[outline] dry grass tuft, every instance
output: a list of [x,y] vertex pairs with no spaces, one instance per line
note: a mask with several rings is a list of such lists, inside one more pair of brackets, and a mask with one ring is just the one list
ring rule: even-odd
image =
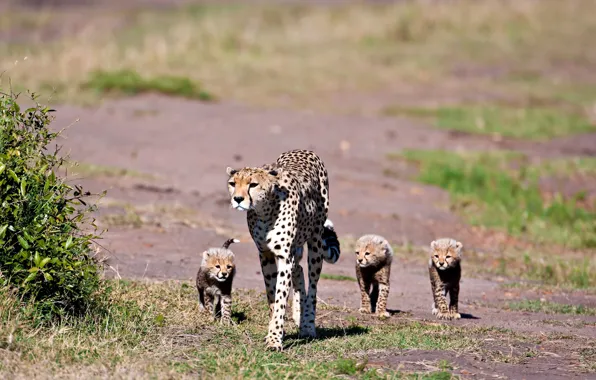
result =
[[349,91],[395,88],[404,83],[432,83],[435,88],[457,82],[470,84],[466,91],[480,86],[492,89],[499,83],[515,83],[522,87],[583,85],[596,82],[591,69],[596,62],[596,50],[592,36],[596,31],[596,3],[590,0],[530,0],[484,1],[461,0],[449,2],[414,1],[380,5],[355,3],[334,6],[298,5],[196,5],[179,10],[146,11],[120,16],[90,18],[79,32],[42,45],[0,44],[0,66],[13,80],[26,88],[39,89],[55,86],[63,100],[80,100],[80,84],[86,82],[95,70],[116,71],[134,69],[147,78],[172,75],[202,84],[222,97],[263,104],[318,104],[329,95]]

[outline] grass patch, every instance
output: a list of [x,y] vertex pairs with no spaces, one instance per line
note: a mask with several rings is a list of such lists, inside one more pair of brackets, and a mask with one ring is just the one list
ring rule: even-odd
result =
[[565,199],[558,194],[548,199],[542,194],[538,185],[540,170],[526,161],[523,156],[513,153],[457,153],[445,151],[430,151],[408,150],[400,156],[418,165],[420,170],[417,178],[420,182],[437,186],[447,190],[451,195],[453,209],[466,217],[470,223],[504,230],[511,235],[529,237],[533,242],[544,243],[553,242],[569,248],[596,248],[596,214],[577,206],[578,198]]
[[[218,96],[259,104],[307,104],[311,106],[323,106],[327,95],[361,90],[370,91],[391,87],[400,88],[403,83],[431,85],[431,89],[452,87],[454,82],[465,93],[483,88],[490,92],[505,82],[523,83],[510,91],[523,95],[528,92],[526,83],[530,77],[532,88],[547,88],[553,97],[564,87],[570,95],[577,86],[586,87],[586,77],[596,62],[593,34],[596,30],[593,15],[596,11],[596,4],[590,0],[508,0],[504,2],[460,0],[453,2],[410,1],[387,4],[293,5],[282,4],[194,5],[173,10],[143,11],[108,17],[89,17],[83,29],[51,43],[16,46],[0,43],[0,69],[27,88],[39,89],[41,84],[50,83],[60,88],[59,97],[71,101],[82,99],[81,86],[99,69],[110,68],[109,76],[134,67],[142,78],[156,78],[164,74],[175,75],[217,90]],[[472,75],[453,73],[463,62]],[[114,31],[119,16],[125,27]],[[121,78],[117,75],[117,88],[121,90]],[[97,86],[103,89],[104,73]],[[40,36],[48,32],[39,27]]]
[[350,276],[333,274],[325,273],[321,273],[320,278],[323,279],[338,281],[350,281],[355,282],[358,280],[355,278]]
[[525,300],[521,301],[511,302],[507,305],[509,309],[518,311],[541,312],[549,314],[564,314],[587,315],[591,316],[596,315],[596,309],[580,305],[572,305],[549,302],[543,302],[539,300]]
[[156,179],[154,175],[143,173],[130,169],[86,163],[76,162],[70,166],[71,174],[84,177],[129,177],[149,179]]
[[210,101],[215,100],[215,97],[187,78],[167,75],[159,75],[148,78],[143,77],[133,70],[123,70],[108,72],[99,70],[91,73],[90,78],[82,87],[90,89],[102,94],[108,94],[133,95],[151,92],[168,95],[177,96],[204,101]]
[[413,108],[389,107],[384,110],[385,115],[400,115],[414,117],[420,117],[430,120],[435,127],[478,134],[486,134],[533,140],[541,140],[574,134],[592,132],[596,131],[596,126],[583,115],[564,111],[560,109],[538,108],[517,108],[493,106],[460,106],[456,107],[445,107],[433,109],[427,108]]
[[[285,353],[265,351],[263,340],[267,330],[268,311],[264,295],[253,291],[234,291],[233,315],[236,325],[224,326],[212,323],[208,316],[199,314],[195,287],[190,283],[173,281],[161,283],[108,281],[111,304],[106,313],[90,315],[80,320],[65,319],[50,327],[36,328],[27,317],[27,305],[22,305],[8,292],[0,292],[0,345],[4,353],[0,357],[0,375],[11,378],[31,376],[68,377],[132,376],[138,378],[199,376],[203,378],[277,378],[334,379],[347,374],[356,378],[377,379],[377,373],[365,365],[368,350],[397,349],[453,350],[460,352],[472,351],[490,358],[495,348],[484,349],[477,336],[487,336],[507,340],[507,347],[517,347],[525,339],[506,331],[471,327],[460,328],[443,324],[419,322],[395,319],[368,326],[357,324],[358,313],[352,322],[347,321],[344,313],[327,310],[320,305],[319,338],[310,342],[297,338],[296,328],[288,321]],[[401,379],[405,374],[384,370],[384,374]],[[443,378],[435,373],[429,373],[416,378]]]

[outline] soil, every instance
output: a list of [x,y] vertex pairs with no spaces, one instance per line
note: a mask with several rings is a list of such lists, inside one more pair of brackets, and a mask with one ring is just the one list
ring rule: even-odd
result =
[[[201,251],[210,246],[219,246],[232,235],[242,241],[232,246],[237,258],[239,271],[235,281],[236,288],[264,289],[256,250],[247,232],[245,214],[231,209],[226,191],[226,166],[258,165],[273,161],[283,151],[295,148],[313,149],[322,157],[330,173],[331,205],[330,215],[343,241],[371,232],[383,235],[395,244],[425,245],[438,236],[455,236],[470,248],[494,250],[494,240],[468,226],[448,209],[448,194],[441,190],[383,174],[397,164],[385,155],[406,148],[477,149],[499,149],[501,143],[484,137],[450,133],[405,120],[333,115],[270,109],[259,109],[232,104],[207,104],[152,95],[109,101],[96,108],[81,108],[65,105],[58,108],[55,126],[60,128],[80,119],[66,131],[64,143],[73,159],[95,164],[130,169],[131,176],[74,177],[92,192],[109,191],[99,214],[99,226],[109,227],[102,241],[111,268],[107,275],[134,278],[193,280],[199,265]],[[448,324],[505,328],[524,334],[548,334],[571,335],[578,339],[596,339],[596,316],[560,315],[509,311],[504,307],[507,301],[541,298],[568,303],[596,304],[596,297],[588,294],[536,294],[524,290],[504,291],[500,282],[465,277],[465,265],[460,307],[465,318]],[[578,359],[565,355],[574,350],[568,346],[552,356],[552,351],[518,363],[486,362],[448,352],[424,351],[385,352],[371,362],[406,370],[421,370],[444,358],[452,363],[462,377],[484,378],[489,377],[539,379],[548,373],[549,378],[589,378],[589,374],[578,372]],[[397,259],[393,266],[389,308],[411,314],[413,319],[433,321],[430,309],[432,301],[424,253],[404,265]],[[326,303],[355,310],[359,307],[358,288],[356,282],[321,279],[319,297]],[[350,251],[344,251],[338,263],[324,266],[323,273],[355,276]],[[139,223],[115,222],[107,226],[106,216],[125,215],[123,203],[137,209],[141,219]],[[552,154],[568,155],[555,141],[545,145],[524,143],[523,151],[541,156],[546,148]],[[152,178],[135,176],[134,172],[149,174]],[[582,155],[581,148],[571,154]]]
[[[381,234],[395,244],[426,246],[436,237],[450,236],[462,241],[467,248],[494,249],[494,241],[469,226],[448,208],[448,194],[442,190],[386,175],[388,171],[399,171],[398,162],[387,160],[386,155],[406,148],[468,150],[514,149],[535,157],[581,155],[596,155],[596,134],[557,139],[546,143],[533,143],[471,135],[435,129],[407,119],[366,116],[341,116],[317,112],[254,108],[226,102],[210,104],[153,95],[107,101],[98,107],[86,108],[64,105],[57,107],[55,128],[67,128],[62,142],[74,160],[109,167],[123,168],[153,176],[79,176],[72,180],[95,192],[109,190],[99,213],[99,225],[109,228],[101,242],[110,267],[108,276],[127,278],[173,279],[190,280],[195,276],[203,250],[233,236],[243,240],[231,247],[236,254],[238,271],[234,287],[263,290],[264,286],[256,250],[247,233],[245,214],[230,209],[226,186],[226,166],[251,166],[272,162],[284,151],[297,148],[314,149],[323,159],[330,175],[331,210],[330,215],[342,240],[368,233]],[[477,360],[474,356],[440,351],[384,351],[369,357],[369,365],[421,371],[436,367],[439,360],[447,359],[463,378],[557,379],[572,378],[596,378],[593,374],[581,373],[577,358],[571,355],[571,345],[596,339],[596,317],[507,311],[502,304],[508,300],[531,299],[538,297],[534,292],[520,290],[505,292],[499,282],[465,277],[465,264],[459,306],[465,319],[445,323],[463,326],[499,327],[525,334],[550,334],[571,335],[578,339],[561,345],[546,341],[547,348],[525,361],[510,363]],[[402,265],[398,259],[393,265],[389,308],[407,313],[417,320],[433,320],[430,310],[432,301],[424,253],[414,260],[418,265]],[[356,282],[322,279],[319,286],[319,297],[326,303],[354,310],[360,305]],[[344,250],[338,263],[324,266],[323,273],[354,276],[352,254]],[[540,294],[545,299],[596,305],[595,295],[574,294]],[[114,215],[126,216],[125,204],[143,211],[137,223],[115,222]],[[116,7],[127,2],[104,1],[77,2],[79,7]],[[39,6],[42,2],[66,7],[75,2],[63,1],[26,1],[23,6]],[[164,5],[166,1],[139,1],[129,3]]]

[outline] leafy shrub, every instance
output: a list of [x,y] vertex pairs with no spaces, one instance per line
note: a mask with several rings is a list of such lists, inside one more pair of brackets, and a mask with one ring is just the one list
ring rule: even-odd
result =
[[82,199],[91,196],[78,186],[71,187],[57,173],[64,164],[66,159],[58,156],[60,146],[49,147],[59,134],[49,128],[52,110],[38,104],[34,95],[35,106],[23,111],[17,103],[17,95],[0,92],[0,260],[1,283],[17,288],[23,300],[34,301],[37,311],[43,320],[68,314],[81,314],[94,305],[100,282],[99,265],[90,254],[92,239],[98,238],[89,227],[95,227],[94,221],[90,220],[88,214],[95,209],[95,205],[89,205]]

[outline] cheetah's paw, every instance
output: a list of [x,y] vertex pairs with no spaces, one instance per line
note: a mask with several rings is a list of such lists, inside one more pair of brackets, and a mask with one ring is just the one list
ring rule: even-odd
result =
[[441,311],[437,312],[436,317],[441,320],[451,320],[453,317],[451,313],[447,312],[439,312]]
[[266,339],[265,337],[265,342],[268,350],[275,351],[279,352],[283,350],[283,346],[282,343],[281,338],[275,336],[267,335]]
[[364,314],[370,314],[371,312],[370,308],[369,308],[362,307],[358,309],[359,313]]
[[316,338],[316,330],[314,325],[309,325],[311,326],[305,326],[300,329],[299,336],[301,338]]
[[381,319],[385,319],[390,317],[392,315],[387,311],[383,311],[385,312],[377,312],[379,318]]

